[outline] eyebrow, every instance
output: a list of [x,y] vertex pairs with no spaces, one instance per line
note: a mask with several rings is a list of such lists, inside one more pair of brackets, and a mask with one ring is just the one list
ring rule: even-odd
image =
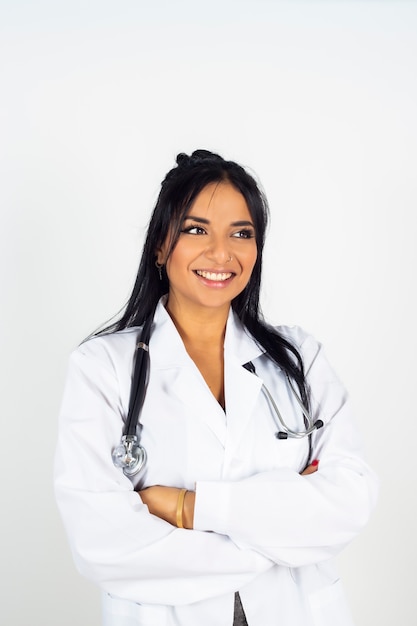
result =
[[[206,218],[199,217],[191,215],[186,215],[183,221],[187,220],[191,220],[204,224],[210,224],[210,220]],[[250,221],[244,220],[239,220],[241,221],[236,221],[231,223],[231,226],[235,227],[248,226],[254,228],[254,224]]]

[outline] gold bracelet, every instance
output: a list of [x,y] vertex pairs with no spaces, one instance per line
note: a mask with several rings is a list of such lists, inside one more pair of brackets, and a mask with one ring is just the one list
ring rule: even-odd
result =
[[183,523],[183,511],[185,496],[187,492],[187,489],[181,489],[178,496],[176,515],[176,520],[178,529],[179,528],[184,528]]

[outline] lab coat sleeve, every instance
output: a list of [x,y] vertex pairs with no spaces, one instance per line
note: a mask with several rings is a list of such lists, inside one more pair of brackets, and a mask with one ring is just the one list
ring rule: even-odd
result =
[[60,417],[58,441],[55,462],[55,488],[57,501],[64,523],[75,562],[80,572],[112,595],[140,603],[183,604],[197,601],[235,590],[274,565],[272,561],[249,548],[238,547],[227,535],[178,529],[151,514],[120,469],[114,467],[111,458],[112,445],[120,440],[122,410],[118,382],[110,362],[88,355],[88,347],[76,350],[71,357]]
[[346,392],[326,360],[321,346],[312,337],[306,336],[301,347],[308,382],[311,390],[313,419],[322,418],[326,425],[313,435],[313,459],[319,459],[319,470],[308,476],[302,476],[291,468],[280,468],[249,476],[240,481],[226,482],[197,482],[194,528],[212,531],[230,536],[237,544],[255,549],[282,565],[295,567],[316,563],[332,557],[348,544],[366,524],[376,501],[377,485],[376,477],[363,459],[362,445],[352,415]]

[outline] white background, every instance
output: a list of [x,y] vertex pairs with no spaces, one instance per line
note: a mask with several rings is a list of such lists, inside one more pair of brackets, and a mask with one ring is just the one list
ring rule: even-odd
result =
[[262,0],[218,1],[66,0],[0,2],[1,298],[2,416],[1,623],[11,625],[98,626],[100,602],[95,587],[77,576],[54,503],[51,477],[57,418],[69,352],[92,330],[118,311],[128,296],[136,270],[144,230],[162,178],[173,165],[176,153],[206,147],[248,166],[260,178],[270,201],[272,218],[266,254],[263,303],[266,316],[275,323],[299,323],[324,343],[329,357],[352,394],[370,459],[381,480],[380,502],[368,528],[341,556],[340,565],[358,626],[409,626],[416,624],[416,488],[414,458],[417,443],[415,397],[415,326],[417,159],[417,4],[411,1],[285,2]]

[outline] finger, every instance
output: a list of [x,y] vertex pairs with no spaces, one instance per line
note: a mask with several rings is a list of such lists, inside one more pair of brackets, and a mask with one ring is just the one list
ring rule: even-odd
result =
[[318,468],[319,462],[318,460],[314,460],[301,474],[302,475],[309,475],[313,473],[317,472]]

